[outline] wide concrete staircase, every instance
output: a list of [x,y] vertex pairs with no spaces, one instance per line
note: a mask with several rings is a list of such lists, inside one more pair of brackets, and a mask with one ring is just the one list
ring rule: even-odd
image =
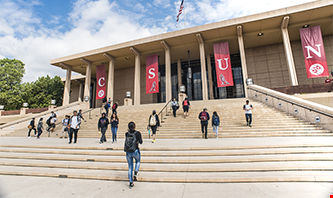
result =
[[[119,139],[114,145],[109,142],[98,145],[99,135],[97,129],[97,121],[99,117],[100,109],[94,109],[90,120],[88,115],[84,115],[87,121],[82,124],[82,128],[79,133],[79,139],[77,145],[68,145],[66,140],[57,138],[48,138],[43,137],[39,140],[26,138],[26,132],[16,132],[11,136],[18,136],[22,133],[21,137],[0,137],[0,174],[9,175],[35,176],[103,180],[127,181],[127,165],[125,155],[123,151],[123,139],[127,124],[131,120],[137,122],[137,129],[143,133],[144,143],[141,147],[142,159],[139,177],[139,181],[154,182],[199,182],[228,183],[237,182],[241,183],[252,182],[333,182],[333,138],[332,133],[256,102],[250,101],[254,107],[252,128],[246,126],[244,115],[242,108],[245,99],[235,99],[231,100],[220,100],[204,102],[193,102],[188,119],[183,117],[180,110],[175,118],[169,113],[157,134],[157,141],[153,144],[149,141],[147,129],[148,118],[153,109],[159,110],[163,108],[164,104],[144,105],[137,107],[120,107],[118,111],[120,122],[118,135]],[[217,111],[221,120],[221,125],[219,129],[219,139],[212,138],[214,134],[209,124],[209,140],[201,139],[200,123],[197,117],[199,113],[205,106],[210,113]],[[56,137],[59,132],[59,127],[51,136]],[[110,141],[110,129],[107,136]]]

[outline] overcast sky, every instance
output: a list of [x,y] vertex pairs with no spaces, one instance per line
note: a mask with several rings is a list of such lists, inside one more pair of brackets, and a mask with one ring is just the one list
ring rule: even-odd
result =
[[[65,71],[49,64],[50,60],[64,56],[140,38],[172,31],[184,28],[184,12],[180,17],[180,21],[175,23],[181,0],[0,0],[0,59],[5,57],[18,59],[26,63],[26,73],[24,77],[25,82],[35,81],[39,76],[65,76]],[[186,15],[186,26],[191,27],[272,10],[309,2],[314,0],[195,0],[185,0],[184,4]]]

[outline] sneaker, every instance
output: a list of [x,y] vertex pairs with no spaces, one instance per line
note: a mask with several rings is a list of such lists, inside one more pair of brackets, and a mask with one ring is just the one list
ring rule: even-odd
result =
[[63,138],[69,138],[67,136]]
[[249,127],[252,127],[251,123],[250,125],[249,123]]
[[67,144],[71,144],[73,142],[70,142]]
[[31,138],[31,136],[28,136],[28,138]]
[[206,136],[205,139],[208,139]]
[[131,189],[134,185],[134,183],[132,182],[129,183],[129,188]]
[[37,137],[37,139],[40,139],[40,137]]
[[156,140],[152,140],[152,143],[155,143]]
[[63,137],[60,137],[61,140]]
[[135,170],[134,175],[133,181],[137,181],[137,172]]
[[100,144],[104,143],[100,141],[99,144]]
[[202,138],[204,138],[204,133],[202,133]]

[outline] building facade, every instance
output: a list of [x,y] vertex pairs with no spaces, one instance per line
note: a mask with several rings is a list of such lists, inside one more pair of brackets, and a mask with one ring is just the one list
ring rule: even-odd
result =
[[[131,92],[134,105],[164,102],[178,97],[178,90],[180,85],[185,85],[186,93],[191,100],[202,100],[246,97],[246,79],[252,78],[255,84],[271,88],[324,83],[326,78],[307,78],[299,29],[320,25],[322,33],[329,71],[333,70],[333,11],[333,1],[321,0],[314,2],[244,17],[227,20],[140,39],[51,60],[51,64],[67,70],[67,75],[65,79],[64,105],[78,98],[71,93],[71,72],[74,71],[85,76],[81,80],[80,96],[86,98],[91,107],[99,107],[102,101],[94,99],[96,70],[96,66],[102,64],[106,66],[107,97],[122,104],[127,91]],[[228,40],[234,82],[234,86],[218,88],[217,84],[213,46],[216,43],[226,42]],[[160,92],[155,94],[146,94],[146,57],[153,54],[159,54],[159,82]]]

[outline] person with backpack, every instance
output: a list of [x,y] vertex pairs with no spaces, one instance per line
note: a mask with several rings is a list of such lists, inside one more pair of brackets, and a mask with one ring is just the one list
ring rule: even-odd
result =
[[249,100],[246,100],[246,104],[244,105],[243,106],[243,110],[245,110],[245,114],[247,125],[247,126],[252,127],[252,114],[253,106],[249,104]]
[[112,107],[112,114],[117,114],[118,102],[115,102]]
[[172,102],[171,101],[171,105],[173,110],[173,116],[176,117],[176,113],[179,108],[179,105],[175,98],[174,98]]
[[220,124],[220,119],[216,111],[213,112],[212,120],[213,132],[214,130],[216,139],[218,139],[218,128]]
[[107,102],[104,106],[104,107],[106,111],[106,117],[108,117],[109,110],[111,102]]
[[111,123],[112,139],[112,143],[117,142],[117,132],[119,123],[119,119],[116,113],[113,113],[111,117]]
[[32,118],[32,121],[31,119],[30,123],[28,127],[29,129],[28,134],[28,138],[30,138],[31,129],[32,130],[34,130],[34,134],[36,137],[37,133],[35,125],[35,118]]
[[56,126],[56,123],[57,119],[56,114],[54,114],[50,121],[50,125],[49,130],[50,131],[53,133]]
[[204,108],[202,112],[200,113],[198,117],[201,122],[202,138],[208,139],[207,138],[207,132],[208,120],[210,119],[209,114],[207,111],[207,108]]
[[109,121],[108,118],[107,118],[105,113],[102,113],[102,117],[99,119],[98,124],[98,131],[100,131],[102,135],[101,134],[100,142],[98,143],[103,144],[101,143],[106,142],[106,138],[105,134],[108,126],[109,125]]
[[79,127],[80,129],[81,120],[79,116],[77,116],[77,112],[75,109],[73,112],[73,116],[70,118],[69,123],[69,127],[68,125],[69,131],[69,143],[67,144],[71,144],[72,143],[73,135],[74,133],[74,144],[77,143],[77,138]]
[[188,117],[189,107],[190,109],[190,103],[187,97],[186,97],[182,104],[184,113],[184,118]]
[[69,129],[68,130],[69,121],[69,117],[70,116],[66,115],[62,122],[62,130],[60,138],[61,140],[64,136],[64,138],[67,138],[68,131]]
[[[125,137],[124,150],[126,153],[126,158],[128,165],[129,188],[132,188],[134,185],[133,181],[137,181],[137,177],[139,170],[140,166],[141,156],[139,145],[143,143],[142,137],[140,132],[135,130],[136,128],[135,123],[133,122],[129,122],[128,127],[128,132],[126,132]],[[134,179],[133,177],[133,159],[135,159],[135,160]]]
[[37,128],[38,134],[37,135],[37,139],[40,139],[40,135],[42,134],[43,130],[43,118],[40,118],[38,123]]
[[77,115],[79,116],[82,121],[83,119],[85,123],[86,121],[83,117],[82,109],[80,109]]
[[156,115],[156,110],[153,110],[152,115],[150,115],[149,120],[148,126],[152,131],[153,136],[152,143],[155,143],[156,140],[155,139],[156,132],[158,127],[160,126],[160,122],[157,113]]

